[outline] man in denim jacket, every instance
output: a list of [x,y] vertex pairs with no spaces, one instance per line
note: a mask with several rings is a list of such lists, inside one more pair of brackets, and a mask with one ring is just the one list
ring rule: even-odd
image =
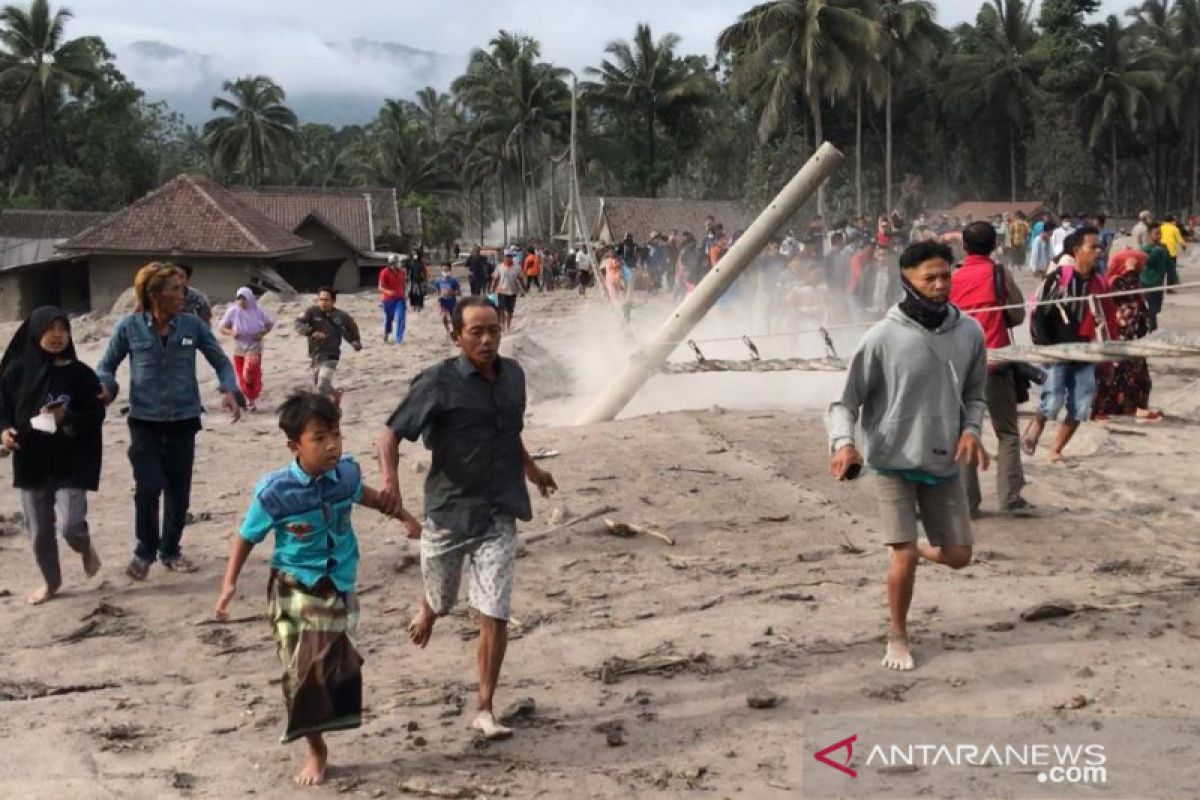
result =
[[[102,399],[109,404],[119,392],[114,373],[127,355],[130,359],[129,424],[132,438],[128,453],[134,474],[136,547],[126,573],[135,580],[144,580],[156,556],[171,571],[192,572],[197,568],[181,554],[180,542],[189,504],[196,433],[200,430],[201,402],[195,367],[196,351],[200,350],[217,373],[224,406],[236,423],[243,403],[232,366],[209,328],[197,316],[182,313],[185,287],[178,268],[153,262],[139,271],[134,284],[139,309],[118,322],[96,370],[102,386]],[[160,495],[163,499],[161,525],[159,515]]]

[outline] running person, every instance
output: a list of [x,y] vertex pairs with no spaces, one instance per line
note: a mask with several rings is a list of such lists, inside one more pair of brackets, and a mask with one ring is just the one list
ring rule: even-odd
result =
[[356,503],[402,519],[411,539],[419,535],[419,523],[379,493],[363,485],[360,467],[352,458],[343,457],[339,408],[326,396],[304,392],[291,395],[280,408],[279,423],[294,458],[288,466],[266,475],[258,484],[238,534],[234,538],[214,616],[224,621],[237,590],[237,581],[252,548],[274,533],[274,549],[268,586],[268,617],[283,668],[282,685],[287,719],[280,741],[285,744],[304,737],[308,746],[306,761],[294,781],[304,787],[323,783],[329,756],[323,733],[356,728],[361,724],[362,662],[354,642],[360,607],[355,594],[359,549],[350,516]]
[[331,287],[321,287],[317,293],[316,303],[293,323],[297,333],[307,338],[315,390],[340,404],[342,392],[333,386],[333,376],[339,364],[343,339],[357,351],[362,349],[361,338],[357,324],[351,315],[335,306],[337,291]]
[[482,298],[470,297],[460,301],[453,315],[453,337],[462,354],[429,368],[415,378],[409,392],[389,419],[378,448],[386,498],[401,506],[398,471],[400,441],[422,438],[432,453],[432,465],[425,481],[425,521],[420,548],[424,591],[420,611],[411,621],[409,631],[415,645],[426,646],[437,618],[450,612],[456,603],[465,562],[468,572],[469,604],[480,613],[478,713],[471,726],[487,738],[504,738],[512,732],[495,721],[493,703],[505,651],[517,545],[516,519],[529,520],[532,514],[526,478],[546,496],[558,488],[551,474],[538,468],[521,440],[526,403],[525,376],[518,362],[498,355],[502,335],[501,320],[494,306]]
[[441,274],[434,282],[434,288],[437,293],[440,317],[448,335],[451,334],[453,311],[462,293],[461,284],[452,274],[452,265],[448,262],[444,262],[441,268]]
[[510,331],[515,310],[517,294],[526,294],[521,284],[521,272],[515,265],[511,256],[506,255],[500,267],[497,268],[492,278],[491,291],[496,295],[501,324],[505,332]]

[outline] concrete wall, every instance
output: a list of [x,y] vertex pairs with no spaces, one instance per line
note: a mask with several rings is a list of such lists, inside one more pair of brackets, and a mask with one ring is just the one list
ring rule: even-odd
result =
[[5,272],[0,277],[0,321],[16,321],[24,319],[36,308],[43,305],[57,305],[72,313],[83,313],[90,310],[88,264],[82,261],[77,263],[55,264],[40,267]]
[[320,278],[314,275],[312,280],[305,280],[302,276],[296,281],[301,284],[324,283],[330,280],[331,266],[336,261],[336,270],[332,272],[333,287],[339,291],[353,291],[359,285],[356,253],[347,245],[332,234],[323,225],[309,221],[296,230],[295,234],[312,243],[312,247],[279,261],[280,272],[284,277],[302,275],[305,265],[311,265],[315,273],[320,273]]
[[20,278],[19,273],[11,272],[0,273],[0,321],[10,322],[22,319],[21,311]]
[[[223,258],[186,258],[194,270],[191,284],[206,294],[215,305],[230,302],[238,288],[247,284],[250,278],[249,269],[266,265],[266,260]],[[142,266],[155,260],[168,261],[168,256],[157,259],[144,257],[118,256],[93,256],[90,260],[91,301],[93,309],[108,314],[121,294],[131,287],[136,273]]]

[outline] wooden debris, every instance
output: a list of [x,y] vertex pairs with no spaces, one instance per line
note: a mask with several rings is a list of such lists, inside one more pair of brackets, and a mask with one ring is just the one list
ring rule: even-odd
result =
[[597,669],[586,671],[586,675],[599,679],[602,683],[609,684],[616,683],[623,677],[640,674],[668,674],[694,668],[706,669],[711,657],[703,652],[687,656],[673,655],[666,652],[664,646],[630,660],[615,656],[608,659]]
[[672,472],[683,472],[699,474],[717,474],[715,470],[703,468],[695,468],[685,467],[676,463],[667,468],[667,471]]
[[195,623],[196,627],[219,625],[227,625],[242,624],[265,621],[266,617],[262,615],[251,615],[242,617],[230,618],[223,620],[212,618],[201,620]]
[[1078,609],[1076,605],[1069,601],[1055,601],[1035,605],[1021,612],[1020,617],[1023,621],[1030,622],[1069,616],[1073,615]]
[[617,510],[615,507],[606,505],[542,532],[523,538],[523,540],[527,545],[539,541],[556,532],[575,525]]
[[402,793],[427,797],[440,798],[452,800],[474,800],[478,798],[499,797],[508,795],[508,790],[502,787],[481,784],[470,786],[439,786],[420,779],[411,779],[400,783],[399,788]]
[[645,535],[660,539],[668,545],[674,546],[675,542],[671,537],[655,529],[619,522],[607,518],[603,520],[606,530],[613,535],[621,537],[630,537],[638,535]]

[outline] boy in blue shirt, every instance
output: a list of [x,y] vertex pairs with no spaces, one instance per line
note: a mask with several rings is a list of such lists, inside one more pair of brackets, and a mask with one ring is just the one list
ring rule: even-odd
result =
[[452,326],[452,316],[461,292],[461,283],[451,275],[452,265],[447,262],[442,264],[440,276],[433,283],[438,296],[438,301],[441,320],[448,334],[453,339],[451,330]]
[[275,540],[268,591],[268,615],[284,672],[282,683],[288,719],[281,743],[304,737],[309,747],[304,766],[294,780],[306,787],[323,783],[328,760],[323,732],[360,727],[361,718],[361,657],[353,644],[359,608],[355,590],[359,550],[350,517],[355,502],[403,520],[409,539],[420,536],[421,525],[396,502],[363,485],[360,467],[351,457],[343,457],[339,409],[329,397],[309,392],[296,392],[279,409],[279,422],[295,460],[287,467],[268,474],[258,483],[244,521],[234,540],[214,617],[226,620],[241,571],[253,547],[273,532]]

